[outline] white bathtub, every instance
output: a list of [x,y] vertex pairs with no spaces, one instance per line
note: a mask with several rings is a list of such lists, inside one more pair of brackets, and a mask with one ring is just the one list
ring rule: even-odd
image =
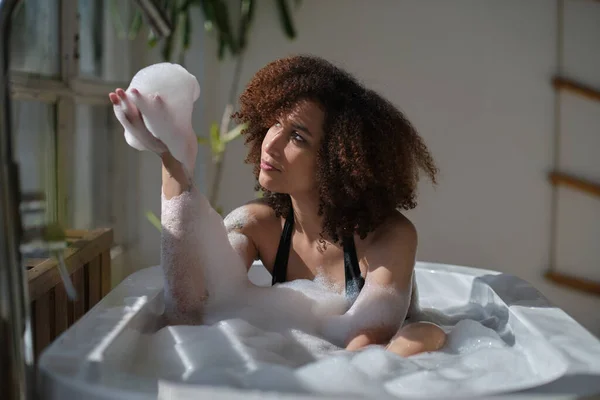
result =
[[[444,324],[451,324],[462,318],[472,318],[495,330],[509,346],[519,346],[526,354],[527,358],[539,366],[538,376],[525,384],[502,383],[507,392],[528,397],[547,394],[572,396],[600,393],[600,342],[560,309],[552,306],[529,284],[515,277],[488,270],[419,262],[416,269],[421,306],[444,309]],[[160,320],[157,316],[162,307],[162,275],[159,267],[152,267],[132,274],[75,324],[46,349],[39,360],[38,387],[40,399],[102,399],[201,398],[213,399],[256,398],[316,399],[333,398],[336,396],[252,391],[213,385],[192,385],[174,381],[150,379],[131,373],[133,364],[139,362],[134,355],[136,346],[141,346],[141,338],[161,327]],[[259,264],[251,268],[251,280],[257,283],[268,283],[270,276]],[[480,391],[471,393],[475,396],[499,393],[497,388],[488,393]]]

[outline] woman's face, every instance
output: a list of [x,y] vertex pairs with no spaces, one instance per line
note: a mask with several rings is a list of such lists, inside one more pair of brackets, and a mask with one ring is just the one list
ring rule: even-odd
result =
[[323,134],[324,113],[316,103],[309,101],[301,101],[288,113],[279,117],[276,122],[268,131],[262,144],[259,180],[260,185],[271,192],[295,195],[316,190],[316,170],[317,154]]

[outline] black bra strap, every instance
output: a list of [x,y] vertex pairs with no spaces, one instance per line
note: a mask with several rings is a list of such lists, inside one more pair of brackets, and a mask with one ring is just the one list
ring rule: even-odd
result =
[[359,263],[357,257],[355,245],[353,237],[348,237],[343,239],[344,255],[345,281],[345,287],[347,295],[360,292],[363,286],[365,281],[361,274]]
[[272,285],[285,282],[287,277],[287,269],[292,237],[294,222],[293,210],[291,208],[289,214],[286,219],[280,240],[273,269],[272,280]]
[[[272,285],[286,282],[287,274],[287,269],[294,225],[294,219],[293,210],[290,210],[288,217],[286,219],[280,240],[273,268],[272,277]],[[347,295],[359,293],[363,286],[365,281],[361,274],[359,263],[357,258],[355,245],[353,237],[343,239],[345,279],[345,287]]]

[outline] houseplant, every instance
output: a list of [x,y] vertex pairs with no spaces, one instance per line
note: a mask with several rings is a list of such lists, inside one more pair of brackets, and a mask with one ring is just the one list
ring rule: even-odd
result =
[[[222,61],[228,54],[236,62],[229,89],[227,104],[223,113],[220,123],[214,122],[210,125],[208,135],[197,136],[199,144],[209,146],[211,152],[212,172],[207,191],[207,196],[212,206],[221,214],[222,210],[218,203],[218,196],[227,144],[239,137],[245,126],[239,125],[231,128],[231,117],[239,87],[239,82],[252,24],[254,19],[257,0],[157,0],[158,5],[166,12],[172,25],[171,34],[160,41],[150,28],[148,31],[148,45],[152,48],[160,45],[163,60],[184,65],[184,56],[191,46],[193,37],[193,23],[192,12],[197,9],[203,15],[203,29],[218,41],[217,58]],[[270,0],[270,5],[277,8],[277,16],[284,35],[291,40],[295,39],[296,33],[291,13],[292,6],[299,7],[302,0]],[[135,39],[141,32],[145,24],[141,11],[137,11],[130,22],[127,34],[130,39]],[[126,33],[117,11],[113,11],[113,15],[116,28],[123,37]],[[161,227],[158,218],[149,211],[146,216],[154,225]]]

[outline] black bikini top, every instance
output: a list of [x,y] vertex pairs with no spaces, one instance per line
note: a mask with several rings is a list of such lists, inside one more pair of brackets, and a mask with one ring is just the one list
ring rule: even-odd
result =
[[[346,296],[354,296],[358,294],[364,285],[364,279],[361,275],[353,237],[343,238],[344,263],[345,275],[345,284]],[[293,210],[290,210],[288,217],[287,216],[280,240],[272,275],[272,285],[285,282],[287,277],[287,269],[292,237],[294,222]]]

